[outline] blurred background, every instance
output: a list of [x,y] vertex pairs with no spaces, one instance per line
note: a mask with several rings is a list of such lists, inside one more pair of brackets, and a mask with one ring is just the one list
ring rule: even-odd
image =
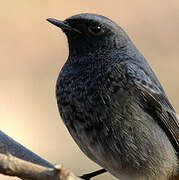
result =
[[[108,1],[100,0],[96,1],[80,0],[71,1],[67,0],[32,0],[28,1],[20,0],[6,0],[1,2],[0,11],[0,95],[1,102],[0,105],[0,118],[1,130],[34,152],[53,163],[61,164],[70,169],[78,175],[95,170],[99,167],[85,156],[81,152],[68,133],[59,116],[56,104],[55,95],[55,85],[58,74],[68,55],[68,49],[65,35],[56,27],[48,23],[45,19],[51,17],[57,18],[62,20],[77,13],[88,12],[96,13],[104,15],[112,19],[121,25],[126,30],[137,46],[147,59],[160,80],[169,98],[175,109],[179,112],[179,34],[179,0],[166,1],[160,0],[156,1],[130,0],[112,0]],[[116,179],[106,174],[95,178],[101,180]],[[0,180],[11,179],[16,179],[0,175]]]

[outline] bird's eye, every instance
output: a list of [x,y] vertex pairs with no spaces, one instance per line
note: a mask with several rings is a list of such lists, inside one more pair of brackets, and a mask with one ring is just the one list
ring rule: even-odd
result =
[[103,34],[104,30],[103,29],[100,25],[91,25],[88,27],[88,31],[92,34],[98,36],[96,35],[100,35]]

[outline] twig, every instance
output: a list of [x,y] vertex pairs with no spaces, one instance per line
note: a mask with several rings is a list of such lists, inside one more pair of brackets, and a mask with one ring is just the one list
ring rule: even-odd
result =
[[59,165],[52,168],[45,167],[22,160],[13,156],[9,154],[8,155],[2,154],[0,154],[0,173],[11,176],[16,176],[22,179],[35,180],[82,180],[74,175],[73,173],[68,170],[64,168]]
[[36,154],[26,148],[20,144],[4,133],[5,132],[0,131],[0,153],[5,154],[9,153],[10,154],[21,159],[31,162],[47,167],[49,167],[53,168],[53,164],[45,160]]

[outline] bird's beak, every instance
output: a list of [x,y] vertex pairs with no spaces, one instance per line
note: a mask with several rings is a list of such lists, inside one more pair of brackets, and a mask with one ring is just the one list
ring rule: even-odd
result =
[[72,27],[65,21],[58,20],[53,18],[48,18],[47,21],[60,28],[65,31],[65,30],[70,31],[74,31],[78,33],[81,33],[79,30]]

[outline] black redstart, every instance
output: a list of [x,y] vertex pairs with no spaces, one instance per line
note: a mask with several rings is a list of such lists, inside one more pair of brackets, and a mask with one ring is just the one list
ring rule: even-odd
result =
[[179,130],[179,121],[174,110],[154,73],[143,56],[135,46],[121,27],[111,20],[101,15],[91,14],[86,13],[73,16],[63,21],[49,18],[48,21],[61,28],[68,38],[69,56],[60,73],[57,81],[56,90],[56,96],[60,114],[65,124],[73,138],[83,152],[91,159],[116,177],[122,180],[167,180],[174,177],[179,178],[178,174]]

